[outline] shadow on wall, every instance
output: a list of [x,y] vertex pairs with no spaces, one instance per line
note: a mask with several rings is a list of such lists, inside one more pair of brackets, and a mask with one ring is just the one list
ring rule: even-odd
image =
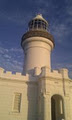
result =
[[27,98],[28,96],[28,115],[27,120],[38,120],[38,87],[37,82],[33,83],[34,82],[29,82],[28,85]]

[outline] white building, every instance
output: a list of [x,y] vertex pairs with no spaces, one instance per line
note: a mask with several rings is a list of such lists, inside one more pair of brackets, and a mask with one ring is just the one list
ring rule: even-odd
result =
[[24,51],[25,57],[23,71],[22,75],[21,73],[12,74],[10,71],[4,72],[4,68],[0,68],[0,120],[72,120],[72,81],[68,76],[68,70],[64,68],[65,69],[55,70],[51,70],[51,62],[50,55],[51,57],[51,52],[53,49],[55,44],[52,36],[48,31],[48,22],[41,16],[43,15],[37,15],[36,17],[32,19],[29,23],[29,28],[28,32],[25,33],[22,38],[21,44]]

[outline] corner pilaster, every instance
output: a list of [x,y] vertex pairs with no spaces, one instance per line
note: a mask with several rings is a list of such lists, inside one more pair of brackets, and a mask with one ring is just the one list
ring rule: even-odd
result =
[[64,108],[65,116],[65,120],[71,120],[70,117],[70,100],[69,95],[66,95],[64,98]]

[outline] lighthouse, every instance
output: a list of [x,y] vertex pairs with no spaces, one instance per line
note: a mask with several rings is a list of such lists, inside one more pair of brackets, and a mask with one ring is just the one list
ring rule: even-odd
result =
[[62,68],[57,70],[51,70],[51,51],[53,50],[54,46],[54,41],[53,37],[49,32],[48,30],[49,28],[48,22],[43,18],[41,14],[38,14],[36,17],[31,20],[30,21],[28,25],[28,31],[22,36],[21,45],[24,51],[24,60],[23,73],[18,73],[17,71],[14,75],[11,71],[6,71],[2,68],[0,68],[0,115],[0,120],[72,120],[72,78],[71,80],[68,76],[68,71],[66,68]]
[[53,36],[49,33],[48,29],[49,25],[48,27],[48,22],[43,18],[41,14],[39,14],[31,20],[30,21],[28,25],[28,30],[22,37],[21,45],[24,51],[24,57],[25,55],[24,59],[23,74],[29,73],[31,71],[36,67],[40,68],[44,66],[48,66],[49,69],[51,69],[51,52],[54,47],[54,41]]

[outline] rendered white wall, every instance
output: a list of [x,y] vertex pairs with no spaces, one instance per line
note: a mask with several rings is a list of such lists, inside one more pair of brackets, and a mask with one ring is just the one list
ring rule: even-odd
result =
[[[32,120],[37,120],[37,115],[38,117],[37,112],[38,111],[37,104],[37,84],[33,83],[29,83],[14,81],[13,82],[9,80],[6,79],[4,80],[5,79],[1,80],[0,78],[0,120],[30,120],[34,119]],[[21,104],[21,108],[20,113],[15,113],[12,108],[13,106],[13,101],[14,93],[16,93],[17,92],[22,94]]]
[[[2,68],[1,70],[0,68],[0,120],[33,120],[37,120],[39,118],[44,118],[44,120],[51,120],[51,97],[56,94],[62,96],[64,101],[64,105],[65,117],[66,119],[64,120],[71,120],[72,118],[72,83],[71,79],[68,78],[68,70],[66,69],[59,70],[55,70],[51,72],[48,67],[43,67],[40,71],[39,68],[35,68],[35,76],[28,75],[24,76],[19,73],[16,73],[16,75],[12,75],[12,74],[13,73],[9,72],[4,73]],[[13,96],[15,92],[22,93],[21,108],[21,109],[20,113],[15,113],[12,111],[13,101]],[[39,76],[36,76],[36,74],[39,75]],[[64,88],[65,90],[65,95],[64,92]],[[39,106],[40,104],[41,102],[41,106]],[[41,110],[38,109],[41,108]],[[40,72],[40,75],[39,74]]]
[[51,57],[50,59],[51,51],[53,48],[53,43],[49,40],[45,38],[41,37],[31,37],[27,39],[26,39],[23,44],[24,48],[25,57],[24,62],[24,66],[23,71],[24,73],[29,71],[30,70],[35,68],[33,67],[39,67],[40,68],[44,66],[48,66],[50,70],[51,68],[51,59],[50,61]]

